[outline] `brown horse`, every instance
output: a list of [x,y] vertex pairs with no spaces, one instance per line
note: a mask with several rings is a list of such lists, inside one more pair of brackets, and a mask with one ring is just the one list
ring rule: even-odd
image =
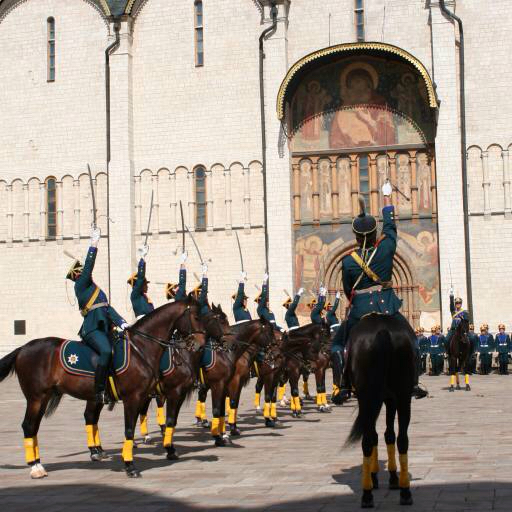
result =
[[[125,372],[115,377],[116,386],[123,401],[125,424],[125,440],[122,452],[126,472],[129,477],[139,477],[140,473],[135,467],[133,461],[133,441],[137,418],[143,405],[154,386],[164,348],[170,345],[173,334],[177,333],[191,345],[197,347],[205,346],[206,334],[199,317],[199,306],[189,298],[187,301],[168,304],[162,306],[139,321],[132,327],[128,329],[127,335],[133,350],[129,365]],[[42,417],[51,415],[56,409],[63,395],[67,394],[79,399],[94,403],[94,379],[67,373],[62,367],[59,361],[60,348],[64,339],[51,337],[31,341],[15,350],[0,360],[0,382],[13,372],[17,373],[20,385],[27,401],[26,413],[22,425],[25,441],[26,460],[31,468],[31,477],[40,478],[47,476],[40,460],[37,436]],[[93,438],[97,447],[101,446],[97,424],[88,424],[88,436]],[[94,408],[91,404],[86,411],[86,420],[95,421]]]

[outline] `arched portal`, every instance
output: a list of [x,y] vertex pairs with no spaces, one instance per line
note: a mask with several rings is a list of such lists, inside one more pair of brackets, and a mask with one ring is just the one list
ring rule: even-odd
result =
[[[340,260],[352,247],[351,219],[358,213],[358,197],[364,197],[369,211],[379,218],[383,202],[380,190],[385,179],[389,179],[401,190],[393,195],[399,232],[399,240],[393,279],[396,290],[404,302],[403,311],[413,324],[427,327],[439,321],[440,309],[438,265],[435,141],[437,113],[437,100],[432,82],[424,66],[410,54],[396,47],[379,43],[360,43],[334,46],[308,55],[291,67],[280,88],[277,105],[278,116],[284,124],[291,158],[293,227],[295,236],[295,285],[315,294],[322,279],[326,282],[332,295],[341,287]],[[303,307],[298,314],[308,315],[308,311]]]

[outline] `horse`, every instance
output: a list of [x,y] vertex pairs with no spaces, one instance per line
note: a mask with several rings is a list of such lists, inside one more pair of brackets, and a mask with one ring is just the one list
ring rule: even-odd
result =
[[[137,322],[125,331],[132,349],[132,356],[126,371],[114,377],[119,394],[123,401],[125,425],[125,438],[122,455],[127,476],[133,478],[140,477],[140,473],[136,468],[133,461],[134,434],[138,415],[144,402],[154,387],[159,368],[159,363],[165,348],[171,344],[172,334],[176,332],[189,343],[197,348],[205,345],[206,335],[199,317],[199,305],[190,298],[186,301],[163,305]],[[16,373],[22,390],[27,402],[26,411],[22,426],[24,437],[26,460],[31,469],[31,478],[42,478],[48,475],[41,463],[37,437],[43,415],[48,417],[56,410],[63,395],[67,394],[92,404],[85,413],[94,421],[94,408],[101,411],[101,407],[94,402],[94,379],[68,373],[64,370],[59,361],[61,345],[66,341],[61,338],[49,337],[31,341],[15,350],[0,360],[0,382],[12,373]],[[95,442],[95,446],[101,447],[98,425],[87,423],[87,433]]]
[[318,338],[313,343],[311,352],[312,356],[309,360],[310,365],[315,377],[316,389],[316,403],[317,407],[320,412],[330,412],[330,407],[327,402],[326,385],[325,380],[326,376],[326,372],[330,365],[329,344],[330,346],[330,330],[328,325],[324,322],[323,329]]
[[450,379],[450,386],[449,391],[453,393],[455,381],[458,391],[460,388],[458,371],[464,370],[465,375],[465,391],[471,391],[469,380],[470,368],[469,369],[473,348],[468,336],[469,330],[469,320],[463,317],[458,324],[455,331],[451,337],[448,349],[448,355]]
[[[372,489],[378,487],[378,435],[376,429],[376,423],[383,403],[386,407],[386,428],[384,436],[387,447],[389,479],[389,489],[400,489],[400,505],[412,505],[412,499],[408,469],[408,430],[411,414],[411,395],[413,390],[415,373],[414,331],[404,319],[375,313],[371,313],[360,320],[350,332],[347,368],[351,382],[355,389],[359,408],[358,413],[345,445],[354,443],[362,438],[363,463],[362,472],[362,483],[363,493],[361,503],[362,508],[372,508],[374,503]],[[400,474],[398,478],[395,449],[395,441],[399,452]],[[394,427],[395,417],[398,412],[398,437],[396,437]]]

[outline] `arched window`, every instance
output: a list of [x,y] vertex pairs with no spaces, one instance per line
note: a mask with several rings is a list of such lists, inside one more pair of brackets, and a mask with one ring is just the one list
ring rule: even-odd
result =
[[206,229],[207,218],[206,203],[206,172],[204,167],[200,166],[195,169],[195,201],[196,205],[195,222],[195,227],[198,231]]
[[363,0],[355,0],[355,17],[356,39],[359,43],[365,40],[364,14],[364,7]]
[[47,81],[51,82],[55,81],[55,21],[53,17],[47,18]]
[[55,239],[57,234],[57,207],[56,186],[56,182],[55,178],[51,177],[46,179],[46,206],[47,210],[46,225],[46,235],[48,239]]
[[196,0],[194,4],[194,16],[195,38],[195,65],[198,67],[204,65],[204,52],[203,29],[203,4],[201,0]]

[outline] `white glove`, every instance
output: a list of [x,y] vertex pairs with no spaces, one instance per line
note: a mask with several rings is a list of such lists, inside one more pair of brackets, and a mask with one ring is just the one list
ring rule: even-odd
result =
[[240,276],[240,282],[248,281],[247,280],[247,272],[243,271],[241,271]]
[[450,287],[449,294],[450,292],[450,296],[453,296],[454,295],[454,291],[453,287]]
[[327,293],[327,289],[324,287],[320,287],[319,294],[320,296],[325,297]]
[[392,192],[392,187],[390,182],[388,181],[390,180],[386,180],[382,187],[382,192],[384,196],[391,196]]
[[97,244],[101,237],[101,230],[97,227],[93,229],[91,233],[91,237],[90,241],[92,246],[96,247]]
[[150,248],[146,245],[144,245],[137,250],[138,258],[141,259],[145,258],[147,256],[149,249]]
[[302,296],[302,295],[304,292],[304,288],[300,288],[297,293],[297,295]]
[[265,273],[263,279],[263,281],[266,285],[267,281],[268,283],[269,277],[268,273]]
[[337,291],[335,297],[337,298],[335,299],[339,299],[341,298],[341,294],[340,291]]
[[187,251],[184,251],[181,255],[181,256],[180,260],[183,265],[186,261],[188,256]]
[[125,322],[121,325],[121,328],[123,331],[127,329],[128,327],[129,329],[129,324]]
[[207,276],[206,275],[208,271],[208,267],[207,264],[204,263],[202,266],[202,272],[203,276]]

